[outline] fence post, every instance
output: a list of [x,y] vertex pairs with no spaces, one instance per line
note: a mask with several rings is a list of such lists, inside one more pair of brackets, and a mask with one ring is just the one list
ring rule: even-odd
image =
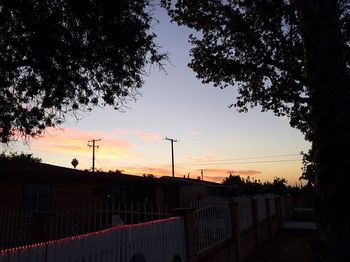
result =
[[257,198],[255,198],[253,197],[251,201],[252,201],[252,212],[253,222],[253,226],[255,233],[255,235],[257,246],[260,246],[261,241],[260,234],[260,228],[258,216],[258,203]]
[[266,197],[265,198],[266,214],[268,222],[269,238],[272,238],[273,236],[272,223],[271,208],[270,201],[270,197],[268,196]]
[[180,216],[183,218],[184,222],[185,237],[186,257],[186,261],[191,262],[196,262],[198,261],[197,250],[197,236],[195,226],[194,213],[195,209],[193,208],[175,208],[170,211],[170,213],[176,216]]
[[[235,261],[239,262],[241,261],[240,256],[240,229],[239,222],[240,224],[239,217],[239,203],[236,201],[233,201],[229,202],[230,217],[231,229],[231,240],[233,243],[235,251],[235,254],[230,257],[236,257]],[[233,251],[232,247],[230,250]]]
[[280,230],[283,226],[282,212],[281,207],[282,209],[281,204],[281,198],[280,196],[276,196],[275,199],[276,214],[278,222],[278,226]]
[[293,216],[293,207],[291,197],[290,195],[287,195],[286,198],[287,211],[287,220],[292,220]]

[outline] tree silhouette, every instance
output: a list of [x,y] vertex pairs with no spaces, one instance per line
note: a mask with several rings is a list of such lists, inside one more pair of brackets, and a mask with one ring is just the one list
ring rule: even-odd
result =
[[156,178],[156,176],[152,174],[143,174],[142,176],[146,178],[151,178],[152,179]]
[[283,194],[287,193],[287,180],[284,178],[282,178],[274,177],[273,181],[270,188],[271,192],[275,194]]
[[41,163],[42,161],[42,159],[37,157],[34,157],[33,154],[20,153],[20,154],[15,152],[13,153],[7,154],[4,152],[3,151],[0,155],[0,162],[10,161],[25,162]]
[[185,25],[200,32],[190,36],[192,60],[189,65],[196,73],[203,83],[211,83],[219,87],[235,86],[238,90],[238,96],[234,105],[240,112],[246,112],[250,107],[261,106],[262,111],[270,110],[278,116],[288,116],[291,126],[299,129],[312,144],[311,150],[307,157],[313,165],[309,170],[315,169],[317,223],[321,246],[319,254],[320,261],[350,261],[350,213],[344,211],[350,209],[350,199],[348,195],[348,187],[350,180],[348,169],[350,138],[350,93],[349,89],[350,57],[349,53],[350,41],[350,4],[348,0],[292,0],[256,1],[252,0],[242,1],[235,0],[229,1],[212,0],[206,1],[180,1],[163,0],[162,3],[174,21],[181,25]]
[[229,176],[224,178],[222,182],[222,184],[229,185],[239,185],[244,183],[244,181],[239,175],[235,175],[232,173],[230,173]]
[[123,174],[124,170],[115,169],[117,170],[112,171],[114,170],[109,170],[108,173],[118,174],[117,175]]
[[155,41],[156,36],[151,30],[152,18],[150,14],[150,0],[131,1],[127,0],[111,1],[94,0],[88,1],[59,0],[45,1],[41,0],[23,1],[4,0],[0,2],[0,140],[5,143],[22,136],[26,138],[39,135],[48,127],[62,124],[67,113],[74,114],[91,110],[96,105],[109,105],[118,110],[122,110],[127,102],[136,98],[142,85],[145,65],[153,64],[161,66],[161,61],[166,58],[166,54],[160,53]]
[[75,158],[73,158],[71,162],[71,163],[74,168],[75,170],[76,168],[76,167],[79,163],[79,161]]

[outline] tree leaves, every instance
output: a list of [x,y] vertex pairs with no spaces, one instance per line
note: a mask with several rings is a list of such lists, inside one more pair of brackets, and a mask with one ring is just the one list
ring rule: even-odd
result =
[[250,107],[261,106],[263,111],[271,110],[278,116],[285,115],[289,117],[291,125],[301,130],[309,140],[312,132],[310,126],[304,124],[310,119],[310,111],[307,103],[309,94],[306,84],[303,47],[300,30],[294,7],[290,2],[281,0],[273,1],[241,1],[237,0],[227,1],[214,0],[206,1],[174,1],[163,0],[162,3],[174,21],[180,25],[184,25],[197,30],[200,34],[192,35],[189,39],[193,46],[190,52],[192,59],[189,65],[196,73],[203,83],[213,83],[216,87],[224,88],[228,86],[237,86],[239,94],[236,101],[233,105],[241,112],[247,111]]
[[2,142],[7,142],[19,136],[30,137],[40,135],[46,127],[56,125],[64,121],[65,114],[88,110],[97,105],[110,105],[119,110],[131,99],[136,98],[143,83],[144,67],[148,64],[161,64],[162,60],[167,59],[166,54],[160,52],[155,42],[155,35],[151,30],[152,18],[147,10],[150,5],[149,0],[137,1],[104,1],[96,0],[84,1],[58,0],[48,1],[42,0],[20,1],[5,0],[0,2],[0,137]]

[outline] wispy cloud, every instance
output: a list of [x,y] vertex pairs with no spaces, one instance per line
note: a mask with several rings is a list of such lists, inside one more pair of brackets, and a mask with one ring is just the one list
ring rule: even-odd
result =
[[260,171],[252,170],[231,170],[216,168],[212,168],[210,169],[204,169],[204,179],[210,181],[221,183],[225,177],[226,178],[229,174],[229,171],[233,172],[234,175],[241,176],[252,176],[261,174],[261,172]]
[[261,171],[253,170],[230,170],[232,171],[234,175],[245,176],[253,176],[261,174]]
[[141,138],[145,140],[143,141],[150,142],[157,142],[161,140],[161,137],[159,133],[151,132],[146,132],[139,130],[137,131],[135,131],[136,136]]
[[195,129],[191,129],[193,130],[189,130],[191,131],[189,132],[191,136],[198,136],[202,134],[204,132]]
[[191,162],[203,162],[214,161],[216,160],[216,156],[212,155],[206,155],[208,156],[198,157],[194,157],[190,156],[186,157],[186,161],[187,160]]
[[120,129],[116,129],[111,132],[111,134],[118,136],[118,135],[133,136],[143,139],[146,142],[157,142],[161,140],[161,136],[159,133],[155,132],[148,132],[141,130],[132,130]]
[[88,147],[88,141],[95,139],[102,139],[98,143],[99,147],[98,152],[100,159],[115,159],[125,157],[133,157],[138,156],[132,150],[134,146],[130,139],[134,137],[142,138],[146,142],[152,142],[160,140],[160,135],[153,132],[147,132],[139,130],[129,130],[117,129],[109,132],[101,131],[89,131],[69,128],[63,129],[54,129],[52,128],[47,131],[46,135],[33,142],[32,147],[35,150],[47,155],[53,155],[86,156],[91,155],[91,151]]
[[124,170],[124,173],[137,175],[148,174],[152,174],[156,176],[156,177],[167,176],[171,173],[171,169],[170,168],[154,167],[132,167],[128,166],[130,167],[123,167],[120,169]]
[[223,181],[226,176],[209,176],[211,177],[207,177],[206,180],[213,182],[220,183]]

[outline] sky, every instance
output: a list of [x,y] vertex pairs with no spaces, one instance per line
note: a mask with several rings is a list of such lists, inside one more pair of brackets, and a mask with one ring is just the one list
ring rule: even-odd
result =
[[247,176],[262,181],[272,181],[274,177],[283,177],[293,186],[301,175],[301,151],[307,151],[310,145],[299,131],[290,127],[287,118],[274,116],[271,112],[260,112],[259,108],[253,109],[246,113],[238,113],[235,109],[227,107],[234,102],[237,92],[233,86],[222,90],[210,84],[202,84],[195,73],[186,65],[190,62],[188,36],[192,32],[186,28],[171,24],[164,10],[157,9],[155,14],[160,23],[154,25],[158,44],[162,46],[162,50],[169,52],[170,63],[165,66],[166,73],[150,68],[150,75],[145,77],[145,83],[142,89],[142,95],[135,101],[131,101],[123,113],[109,108],[96,108],[91,113],[81,114],[79,122],[75,117],[67,116],[67,121],[59,128],[50,128],[43,137],[33,140],[28,144],[18,142],[6,147],[2,145],[2,150],[30,153],[47,163],[72,168],[71,160],[76,157],[79,162],[77,169],[89,169],[92,165],[92,148],[88,146],[88,140],[101,139],[97,143],[95,167],[104,171],[117,169],[133,175],[151,174],[158,176],[171,176],[171,146],[166,137],[179,140],[174,144],[175,166],[175,176],[197,178],[203,169],[204,180],[220,182],[231,172],[236,175]]

